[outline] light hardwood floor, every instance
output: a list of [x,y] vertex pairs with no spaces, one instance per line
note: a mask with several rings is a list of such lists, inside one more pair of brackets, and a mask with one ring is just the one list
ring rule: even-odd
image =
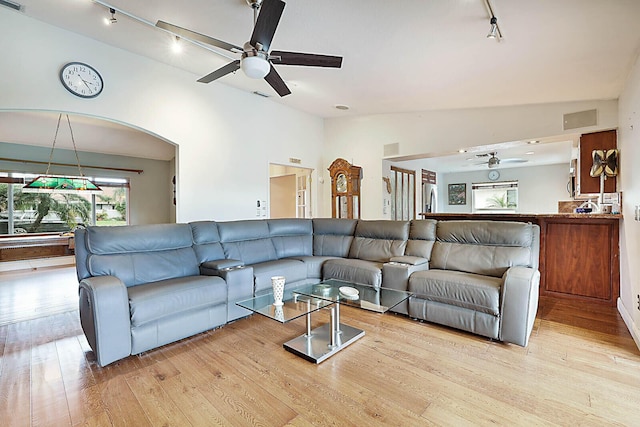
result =
[[[469,334],[391,314],[382,315],[348,307],[341,310],[342,322],[367,330],[364,338],[317,366],[283,350],[282,343],[304,332],[303,319],[284,325],[257,315],[102,368],[98,367],[80,328],[77,310],[0,326],[0,425],[190,426],[254,426],[489,425],[640,425],[640,354],[615,308],[542,299],[532,339],[527,348],[502,344]],[[328,313],[322,312],[313,317],[316,324],[328,321]]]

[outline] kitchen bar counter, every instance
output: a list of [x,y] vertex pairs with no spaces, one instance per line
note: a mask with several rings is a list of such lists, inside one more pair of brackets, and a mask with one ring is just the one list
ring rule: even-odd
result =
[[540,264],[539,269],[541,274],[540,295],[595,301],[615,305],[619,295],[620,274],[619,257],[619,222],[623,217],[619,214],[482,214],[457,213],[420,213],[421,218],[444,220],[493,220],[529,222],[539,225],[541,230],[540,255]]

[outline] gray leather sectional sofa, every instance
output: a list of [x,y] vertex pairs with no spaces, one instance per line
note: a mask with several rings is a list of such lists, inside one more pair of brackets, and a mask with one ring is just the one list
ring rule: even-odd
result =
[[526,223],[495,221],[377,221],[334,219],[276,219],[222,222],[200,221],[191,223],[114,227],[91,227],[76,232],[76,265],[80,288],[80,317],[83,330],[100,366],[225,324],[251,314],[234,302],[271,291],[271,276],[285,275],[287,290],[329,278],[411,291],[414,296],[392,310],[415,318],[450,326],[498,340],[527,346],[537,309],[539,277],[538,264],[540,232],[538,226]]

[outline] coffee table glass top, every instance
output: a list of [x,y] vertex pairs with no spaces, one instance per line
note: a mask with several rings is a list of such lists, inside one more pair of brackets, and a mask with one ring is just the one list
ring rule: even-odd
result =
[[[311,297],[315,297],[342,304],[356,307],[372,311],[383,313],[405,300],[409,298],[412,294],[409,292],[386,288],[375,288],[371,286],[330,279],[317,284],[309,285],[295,289],[294,292]],[[346,287],[358,289],[358,295],[354,297],[347,295],[340,291],[340,287]]]
[[284,302],[283,306],[275,306],[272,293],[237,302],[236,304],[242,307],[280,322],[285,323],[325,307],[333,305],[334,301],[327,300],[304,295],[298,293],[294,294],[290,291],[285,291]]

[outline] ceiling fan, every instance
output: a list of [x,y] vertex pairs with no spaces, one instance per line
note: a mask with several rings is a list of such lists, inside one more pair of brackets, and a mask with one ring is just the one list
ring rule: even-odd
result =
[[488,161],[476,163],[476,165],[487,164],[489,168],[496,168],[502,163],[523,163],[528,161],[525,159],[517,158],[513,158],[501,159],[497,157],[497,152],[488,152],[490,153],[478,154],[475,156],[479,158],[489,157]]
[[236,54],[241,54],[241,58],[230,63],[218,69],[199,79],[198,82],[208,83],[235,71],[241,68],[248,77],[256,79],[264,78],[271,87],[282,97],[291,93],[284,81],[274,68],[273,64],[323,67],[340,68],[342,63],[342,57],[307,53],[280,51],[269,51],[272,40],[285,6],[284,0],[245,0],[254,10],[254,27],[250,40],[241,47],[162,21],[157,21],[156,26],[179,36],[218,47]]

